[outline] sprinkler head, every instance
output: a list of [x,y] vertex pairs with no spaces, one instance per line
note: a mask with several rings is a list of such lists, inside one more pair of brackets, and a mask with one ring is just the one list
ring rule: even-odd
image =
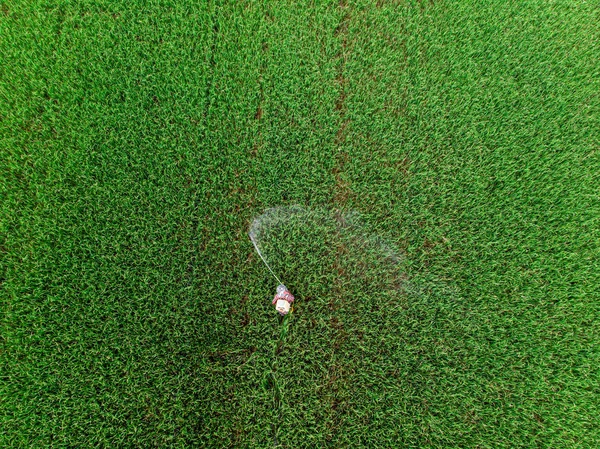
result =
[[294,300],[294,297],[284,285],[281,284],[277,287],[277,291],[272,302],[279,314],[283,316],[289,313],[292,304]]

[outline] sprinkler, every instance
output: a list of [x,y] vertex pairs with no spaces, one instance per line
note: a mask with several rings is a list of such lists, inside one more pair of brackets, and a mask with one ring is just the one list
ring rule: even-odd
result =
[[279,284],[272,302],[278,312],[281,316],[285,316],[290,312],[292,303],[294,302],[294,297],[268,264],[261,252],[257,242],[255,232],[251,230],[249,235],[254,247],[262,261]]
[[292,304],[294,300],[294,297],[289,291],[284,284],[278,285],[276,293],[272,302],[279,314],[283,316],[289,313]]

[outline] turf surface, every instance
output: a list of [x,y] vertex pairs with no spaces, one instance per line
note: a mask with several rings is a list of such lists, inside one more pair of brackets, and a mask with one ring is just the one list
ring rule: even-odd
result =
[[[355,447],[592,448],[600,446],[599,255],[600,11],[597,1],[456,2],[428,1],[249,2],[85,1],[5,1],[0,4],[0,277],[0,447]],[[298,246],[284,279],[297,297],[295,313],[280,321],[269,302],[275,286],[246,237],[250,221],[269,207],[295,204],[336,215],[359,211],[368,234],[384,238],[404,255],[402,264],[392,269],[354,245],[333,227],[311,226],[285,237]],[[416,289],[391,288],[407,282]]]

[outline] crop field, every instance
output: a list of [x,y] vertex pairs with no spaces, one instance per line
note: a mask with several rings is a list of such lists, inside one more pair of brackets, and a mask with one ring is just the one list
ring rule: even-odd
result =
[[[294,0],[150,0],[4,0],[0,2],[0,447],[279,448],[599,448],[600,435],[600,6],[597,1]],[[280,318],[271,303],[277,285],[248,238],[252,223],[260,224],[260,244],[271,267],[296,297],[292,313]]]

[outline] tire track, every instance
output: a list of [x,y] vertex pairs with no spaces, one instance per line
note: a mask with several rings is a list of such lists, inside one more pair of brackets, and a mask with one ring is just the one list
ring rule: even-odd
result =
[[[346,271],[345,261],[347,257],[348,249],[342,238],[337,238],[333,271],[335,277],[329,303],[329,324],[331,339],[332,354],[324,390],[324,394],[329,405],[329,415],[327,421],[327,431],[326,440],[328,445],[335,445],[336,435],[341,427],[343,417],[350,394],[350,385],[351,367],[343,355],[343,348],[348,338],[348,333],[341,315],[346,309],[346,292],[344,286],[349,275]],[[338,219],[342,219],[343,213],[352,194],[351,186],[345,176],[346,167],[350,160],[349,154],[345,149],[348,131],[351,124],[347,107],[348,81],[345,76],[347,62],[349,54],[349,35],[348,30],[352,15],[347,0],[340,0],[338,6],[341,16],[340,21],[335,31],[335,36],[340,42],[340,47],[337,55],[338,61],[338,67],[336,81],[339,93],[334,105],[339,118],[339,124],[334,141],[334,165],[332,172],[334,179],[334,185],[332,199],[335,209],[339,211]]]
[[335,32],[335,36],[340,40],[340,49],[337,56],[338,60],[338,70],[336,80],[339,93],[335,103],[335,109],[339,116],[339,126],[337,130],[334,142],[335,159],[335,165],[332,171],[335,180],[333,196],[334,206],[342,210],[349,199],[351,192],[350,185],[344,176],[346,166],[349,161],[349,155],[344,149],[350,120],[347,116],[347,103],[346,105],[348,83],[345,77],[346,65],[349,51],[348,44],[348,28],[351,18],[351,11],[346,0],[340,0],[338,7],[342,14],[340,22]]

